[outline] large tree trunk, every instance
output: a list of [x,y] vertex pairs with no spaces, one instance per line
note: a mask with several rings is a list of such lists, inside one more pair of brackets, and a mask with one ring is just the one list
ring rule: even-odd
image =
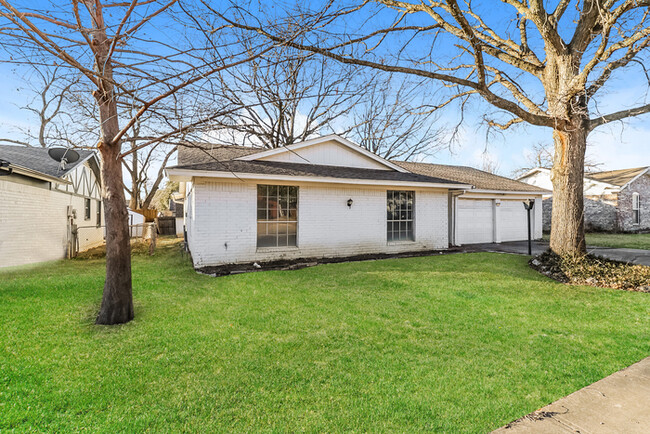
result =
[[584,231],[584,208],[583,195],[584,173],[584,159],[586,147],[586,139],[589,131],[585,119],[572,124],[575,125],[567,131],[554,130],[554,145],[555,149],[554,162],[551,174],[553,189],[552,223],[550,245],[551,250],[558,254],[584,254],[586,251]]
[[103,143],[99,146],[102,159],[102,185],[106,230],[106,277],[101,306],[95,323],[107,325],[125,323],[134,318],[134,312],[132,298],[131,262],[129,233],[128,226],[128,216],[122,180],[122,169],[121,162],[118,158],[120,147],[114,144]]
[[127,211],[122,174],[122,162],[119,156],[121,151],[121,140],[115,140],[120,130],[113,80],[113,71],[109,53],[110,42],[107,38],[102,13],[101,4],[88,0],[86,3],[93,18],[93,23],[96,28],[94,35],[96,62],[95,66],[99,79],[98,88],[94,93],[99,109],[101,136],[99,147],[102,163],[102,192],[104,207],[106,230],[106,277],[101,306],[95,323],[108,325],[126,323],[134,318],[132,289],[130,243]]

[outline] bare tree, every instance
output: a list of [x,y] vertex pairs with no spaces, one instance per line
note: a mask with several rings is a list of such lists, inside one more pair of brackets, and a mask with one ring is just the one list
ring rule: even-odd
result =
[[35,146],[45,147],[56,146],[67,146],[71,144],[66,125],[71,124],[69,113],[67,109],[67,98],[71,91],[79,82],[79,77],[58,66],[53,67],[30,65],[31,74],[24,76],[27,88],[23,90],[33,95],[30,101],[24,106],[19,108],[30,113],[35,120],[32,126],[36,127],[35,131],[30,127],[25,128],[21,127],[17,128],[21,138],[0,138],[1,142],[17,144],[30,147]]
[[[366,83],[361,83],[357,78],[356,68],[332,68],[328,59],[290,49],[279,49],[272,54],[219,74],[219,93],[238,109],[230,115],[220,118],[218,124],[213,124],[214,132],[213,137],[217,142],[271,148],[286,146],[326,132],[334,132],[333,123],[345,117],[364,99]],[[341,125],[344,133],[350,128],[346,125]]]
[[[566,0],[560,0],[551,4],[537,0],[505,0],[501,3],[485,2],[382,0],[360,2],[351,6],[332,1],[314,12],[303,6],[298,14],[276,12],[264,22],[237,5],[226,11],[210,10],[230,25],[266,37],[270,42],[326,56],[343,63],[423,77],[447,86],[451,93],[450,100],[463,100],[476,95],[509,117],[501,120],[490,114],[487,121],[494,127],[504,129],[522,123],[553,129],[554,155],[552,174],[554,199],[551,249],[560,254],[580,254],[585,252],[583,205],[583,179],[585,150],[589,133],[602,125],[650,112],[650,103],[642,98],[602,114],[598,109],[599,96],[604,93],[611,78],[627,70],[629,76],[648,87],[648,82],[644,64],[650,43],[649,0],[587,0],[573,4]],[[389,13],[394,13],[392,22],[385,22]],[[286,32],[288,22],[294,32]]]
[[[512,176],[516,178],[520,177],[529,171],[535,168],[551,168],[553,164],[553,146],[542,143],[537,143],[532,149],[530,154],[527,157],[527,161],[525,165],[513,171]],[[585,172],[594,172],[599,170],[603,165],[603,163],[597,161],[588,154],[586,154],[584,166]]]
[[[217,40],[219,31],[208,32],[187,5],[178,1],[134,0],[123,2],[106,2],[102,0],[71,0],[67,3],[53,1],[47,6],[40,4],[35,10],[29,1],[20,6],[18,1],[0,0],[0,33],[3,51],[10,53],[9,61],[20,63],[55,63],[81,74],[92,93],[99,120],[97,127],[99,138],[97,145],[102,161],[101,174],[106,230],[106,277],[101,306],[96,322],[100,324],[114,324],[128,322],[134,317],[132,294],[130,249],[126,204],[122,176],[122,141],[143,115],[159,108],[160,103],[181,90],[196,89],[197,100],[203,95],[201,87],[206,78],[217,72],[252,59],[269,49],[253,49],[246,52],[229,51],[227,44]],[[137,101],[137,110],[129,119],[120,118],[119,104],[127,97]],[[185,129],[184,125],[129,149],[129,153],[158,142]],[[167,116],[163,106],[160,116]]]
[[395,77],[389,74],[388,78],[382,75],[376,84],[366,86],[364,103],[354,111],[354,123],[348,135],[366,149],[386,159],[410,160],[419,156],[431,155],[444,146],[442,139],[443,129],[437,125],[437,108],[427,101],[431,96],[421,90],[420,83],[411,83],[405,80],[394,87]]
[[398,158],[407,160],[419,155],[430,154],[440,147],[441,128],[435,127],[435,107],[425,102],[426,96],[417,84],[402,80],[395,91],[391,86],[397,80],[389,74],[368,73],[357,67],[341,67],[325,57],[302,53],[294,49],[280,48],[271,55],[219,74],[219,92],[234,107],[240,107],[229,116],[220,117],[218,124],[213,124],[212,138],[218,143],[275,148],[306,140],[312,136],[335,132],[351,138],[367,149],[385,158]]
[[485,151],[482,155],[482,159],[481,163],[480,170],[490,173],[494,174],[498,174],[500,167],[500,163]]

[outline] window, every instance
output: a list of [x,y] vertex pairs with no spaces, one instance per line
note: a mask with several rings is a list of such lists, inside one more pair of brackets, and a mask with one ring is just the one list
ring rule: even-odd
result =
[[101,204],[102,204],[101,200],[97,200],[97,207],[96,222],[96,226],[99,227],[102,225],[101,212]]
[[414,218],[414,197],[415,195],[413,191],[392,191],[390,189],[387,193],[387,238],[388,242],[395,241],[414,241],[414,234],[413,230]]
[[84,220],[90,220],[91,216],[91,199],[86,198],[85,200],[84,198]]
[[297,246],[297,227],[298,187],[292,186],[258,185],[257,214],[257,247],[272,247]]
[[632,206],[633,220],[633,224],[640,224],[640,197],[639,193],[633,193],[632,196]]

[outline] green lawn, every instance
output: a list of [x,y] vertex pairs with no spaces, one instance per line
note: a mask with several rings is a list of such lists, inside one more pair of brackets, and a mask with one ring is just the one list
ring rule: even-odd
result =
[[132,432],[137,431],[406,431],[487,432],[650,355],[650,294],[567,286],[550,281],[528,268],[526,256],[480,253],[325,265],[296,271],[275,271],[214,278],[196,274],[174,246],[157,250],[155,257],[137,256],[133,265],[136,320],[124,326],[104,327],[92,325],[101,295],[103,262],[99,260],[61,262],[23,270],[0,272],[0,430]]
[[[586,241],[587,245],[592,246],[606,247],[644,249],[650,250],[650,233],[646,234],[616,233],[586,233]],[[544,234],[544,240],[549,240],[549,234]]]

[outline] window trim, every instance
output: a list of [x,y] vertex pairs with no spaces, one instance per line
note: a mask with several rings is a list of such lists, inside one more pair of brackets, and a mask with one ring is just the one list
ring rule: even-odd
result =
[[641,222],[641,218],[640,213],[641,209],[640,202],[640,194],[637,192],[633,192],[632,195],[632,216],[633,222],[631,222],[635,225],[639,225]]
[[[298,185],[278,184],[257,184],[256,187],[256,244],[256,250],[268,252],[271,251],[282,251],[299,249],[299,227],[300,189]],[[287,187],[296,189],[296,220],[274,221],[265,220],[260,221],[258,214],[260,209],[257,204],[259,187],[264,187],[262,186],[271,187]],[[259,226],[260,222],[269,224],[270,223],[280,224],[281,223],[295,223],[296,230],[295,237],[295,244],[283,246],[259,246]],[[277,236],[276,241],[277,243]]]
[[101,227],[102,225],[102,215],[101,217],[102,209],[102,201],[101,199],[97,199],[96,202],[97,206],[96,213],[96,227]]
[[89,198],[84,198],[84,221],[88,221],[91,220],[91,199]]
[[[412,196],[411,219],[407,219],[389,220],[387,214],[386,214],[384,234],[385,233],[387,245],[391,245],[412,243],[416,242],[416,194],[415,190],[386,190],[386,212],[388,212],[388,202],[390,193],[410,193]],[[392,222],[411,222],[410,239],[389,239],[388,230],[388,225]]]

